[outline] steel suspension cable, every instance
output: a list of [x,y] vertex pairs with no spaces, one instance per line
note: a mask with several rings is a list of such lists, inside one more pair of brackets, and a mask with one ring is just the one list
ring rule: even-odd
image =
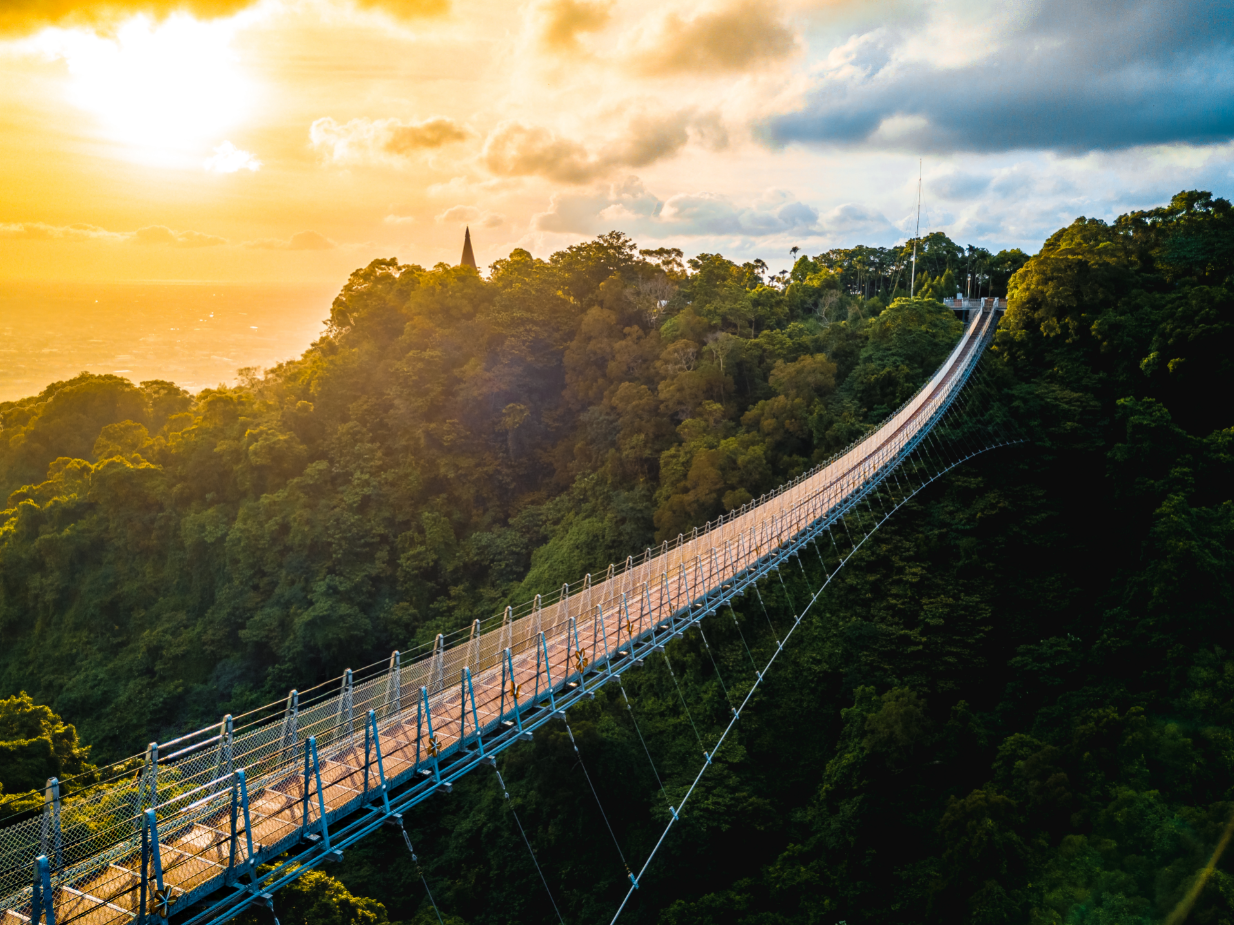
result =
[[[740,712],[749,701],[758,685],[754,684],[745,696],[740,707],[735,711],[734,716],[721,734],[715,746],[683,797],[678,807],[670,807],[672,817],[654,846],[612,919],[614,925],[634,891],[639,888],[639,881],[647,870],[672,827],[680,818],[679,812],[693,793],[706,770],[711,765],[713,756],[717,753],[740,716]],[[786,640],[800,624],[804,616],[817,600],[829,582],[825,581],[806,605],[801,614],[797,616],[787,635]],[[760,682],[764,674],[783,650],[783,646],[777,646],[759,677]],[[861,539],[862,545],[874,531],[875,527]]]
[[663,783],[659,775],[647,745],[635,718],[629,698],[624,689],[620,674],[617,679],[620,688],[637,735],[643,747],[659,786],[660,791],[671,808],[671,802],[667,796]]
[[[780,643],[779,635],[771,621],[770,617],[756,582],[752,584],[761,606],[764,612],[766,619],[778,646]],[[777,575],[779,570],[776,569]]]
[[603,806],[597,791],[586,768],[569,724],[563,711],[562,715],[572,746],[577,757],[579,766],[583,771],[606,826],[609,831],[624,868],[628,876],[633,880],[633,875],[626,860],[623,852]]
[[732,706],[731,699],[727,687],[724,683],[718,665],[706,638],[700,623],[698,627],[703,644],[712,662],[718,680],[724,692],[726,701]]
[[672,669],[667,653],[666,648],[661,648],[661,652],[682,704],[701,749],[706,756],[707,752],[706,745],[704,745],[698,730],[680,687],[675,674]]
[[803,564],[802,564],[800,555],[796,555],[796,560],[803,577],[803,580],[805,580],[808,588],[809,582],[805,572]]
[[986,362],[982,361],[978,363],[974,371],[974,377],[975,387],[984,398],[985,406],[985,420],[983,425],[1003,446],[1013,442],[1003,423],[1004,415],[994,412],[999,406],[997,401],[998,397],[997,391],[991,381]]
[[[1025,439],[1014,417],[999,414],[996,418],[996,424],[1002,431],[1004,439],[1009,443]],[[992,381],[992,375],[989,371],[987,363],[979,363],[978,372],[992,397],[997,397],[997,390]],[[1009,421],[1011,425],[1010,429],[1004,426],[1004,421]]]
[[[425,888],[429,901],[433,908],[440,925],[444,925],[441,915],[430,889],[420,861],[414,850],[411,841],[400,816],[398,820],[399,827],[410,854],[417,873],[420,877]],[[279,923],[276,918],[276,925]]]
[[522,826],[500,773],[495,769],[496,776],[512,815],[524,842],[528,849],[531,858],[561,925],[565,925],[564,920],[557,905],[525,831]]
[[818,534],[813,539],[813,546],[819,559],[822,568],[827,579],[830,580],[831,574],[826,567],[825,560],[818,545]]
[[793,599],[782,576],[780,569],[776,568],[776,572],[777,578],[778,578],[789,602],[794,618],[798,616],[797,608]]
[[757,666],[753,658],[752,653],[744,637],[735,611],[730,601],[728,604],[732,618],[751,663],[752,666],[757,676],[758,672]]

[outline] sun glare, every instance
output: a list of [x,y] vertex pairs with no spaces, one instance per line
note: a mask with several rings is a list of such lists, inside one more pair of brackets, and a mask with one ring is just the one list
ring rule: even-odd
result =
[[70,78],[68,97],[74,104],[95,115],[104,137],[130,147],[144,159],[184,160],[187,156],[199,167],[202,155],[218,145],[227,131],[237,126],[251,108],[255,89],[242,71],[230,43],[235,29],[229,22],[203,23],[181,14],[157,25],[141,15],[121,26],[113,37],[103,37],[90,32],[58,30],[47,36],[50,53],[66,60]]

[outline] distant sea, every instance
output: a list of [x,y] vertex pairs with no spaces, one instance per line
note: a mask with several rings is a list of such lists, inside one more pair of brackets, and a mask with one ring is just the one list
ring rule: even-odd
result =
[[0,283],[0,403],[40,393],[49,384],[85,372],[118,374],[136,383],[151,379],[167,379],[190,391],[236,382],[238,368],[266,368],[300,355],[323,331],[331,303],[342,284],[335,285],[144,282],[138,283]]

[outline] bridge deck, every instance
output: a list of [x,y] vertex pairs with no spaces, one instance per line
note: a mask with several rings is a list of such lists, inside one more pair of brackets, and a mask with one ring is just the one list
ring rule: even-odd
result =
[[[781,492],[699,535],[562,599],[451,650],[436,653],[431,664],[401,669],[429,682],[404,699],[404,680],[396,675],[397,709],[390,709],[388,678],[376,748],[365,748],[371,727],[362,722],[327,730],[317,766],[306,776],[304,736],[289,755],[268,752],[249,764],[252,780],[245,807],[234,797],[235,785],[224,783],[188,791],[196,803],[177,793],[157,807],[158,841],[164,892],[157,896],[152,880],[142,909],[140,836],[133,836],[55,873],[51,890],[56,924],[120,925],[201,895],[246,873],[250,839],[255,860],[262,860],[320,828],[322,805],[328,818],[355,810],[378,796],[379,774],[391,784],[417,779],[481,730],[499,729],[518,711],[595,677],[596,669],[678,614],[699,606],[814,523],[836,511],[879,474],[888,471],[938,417],[960,387],[993,329],[995,313],[976,314],[949,358],[914,398],[844,455]],[[28,925],[34,912],[28,885],[23,891],[9,891],[2,925]],[[462,680],[464,668],[471,677],[470,692]]]

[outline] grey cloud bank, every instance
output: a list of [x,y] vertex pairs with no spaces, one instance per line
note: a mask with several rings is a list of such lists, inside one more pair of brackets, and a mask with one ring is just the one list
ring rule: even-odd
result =
[[1064,2],[1048,0],[1025,6],[1020,25],[1000,34],[996,50],[974,63],[949,68],[946,61],[910,60],[903,52],[909,35],[885,29],[852,38],[841,65],[821,72],[800,111],[773,116],[758,127],[762,137],[772,144],[813,143],[933,152],[990,152],[1042,148],[1071,154],[1174,142],[1214,144],[1234,137],[1234,6],[1227,2]]

